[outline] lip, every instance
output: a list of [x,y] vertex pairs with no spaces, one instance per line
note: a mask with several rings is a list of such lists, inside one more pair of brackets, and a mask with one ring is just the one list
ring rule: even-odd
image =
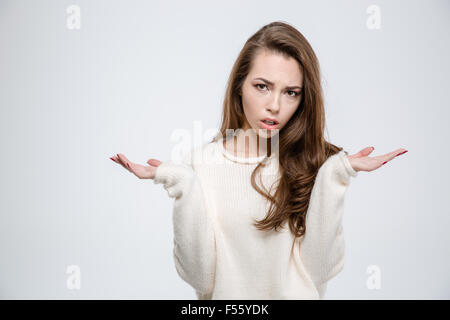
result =
[[[269,125],[263,122],[263,120],[269,120],[271,119],[267,118],[266,119],[260,120],[260,123],[263,128],[270,130],[277,129],[279,125],[279,123],[276,123],[272,125]],[[271,120],[271,121],[275,121],[273,120]]]
[[278,125],[279,123],[276,119],[270,118],[265,118],[260,121],[266,120],[271,121],[275,123],[275,125]]

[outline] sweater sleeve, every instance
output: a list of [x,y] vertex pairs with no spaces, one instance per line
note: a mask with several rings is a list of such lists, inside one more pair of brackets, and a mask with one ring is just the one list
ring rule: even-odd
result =
[[303,263],[312,280],[320,292],[321,297],[323,297],[326,282],[338,274],[344,268],[345,252],[345,245],[342,221],[344,209],[344,199],[346,191],[350,183],[350,178],[357,176],[358,172],[353,169],[348,159],[344,150],[341,151],[328,158],[319,170],[315,180],[306,217],[306,229],[304,237],[300,243],[300,256]]
[[197,292],[197,294],[207,294],[212,292],[214,284],[216,256],[215,241],[215,237],[212,220],[206,209],[204,194],[200,183],[192,165],[184,163],[176,163],[172,161],[167,161],[159,165],[156,171],[154,179],[154,184],[163,184],[164,189],[167,191],[170,198],[174,198],[173,215],[174,241],[173,256],[177,272],[182,279],[193,287]]

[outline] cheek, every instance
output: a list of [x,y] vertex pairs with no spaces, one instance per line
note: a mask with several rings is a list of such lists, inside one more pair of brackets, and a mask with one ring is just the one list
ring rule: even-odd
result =
[[247,117],[251,119],[258,118],[259,115],[258,115],[261,111],[264,105],[263,98],[256,95],[255,95],[249,94],[251,95],[247,95],[242,99],[244,111]]
[[285,113],[283,114],[282,119],[284,125],[288,122],[293,115],[297,109],[298,108],[298,104],[292,104],[287,108]]

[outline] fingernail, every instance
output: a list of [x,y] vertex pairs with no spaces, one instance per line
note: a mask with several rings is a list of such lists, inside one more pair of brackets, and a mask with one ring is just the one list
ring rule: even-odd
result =
[[115,160],[111,157],[109,158],[113,161]]
[[407,150],[397,155],[398,156],[403,154],[409,151]]
[[384,164],[383,165],[388,162],[386,161],[382,163]]

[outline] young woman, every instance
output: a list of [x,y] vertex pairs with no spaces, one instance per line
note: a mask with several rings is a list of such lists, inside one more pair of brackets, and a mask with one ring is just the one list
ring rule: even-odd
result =
[[344,198],[351,177],[356,177],[359,171],[373,171],[395,157],[408,151],[399,149],[384,155],[369,157],[374,148],[367,147],[352,155],[324,139],[325,118],[319,65],[316,55],[308,42],[298,30],[285,22],[273,22],[261,28],[245,44],[234,65],[229,79],[224,102],[221,128],[211,142],[192,148],[182,163],[149,159],[148,166],[132,163],[121,153],[111,158],[141,179],[154,179],[155,184],[161,183],[174,200],[173,218],[174,236],[173,253],[176,269],[181,278],[193,287],[199,299],[323,299],[327,282],[341,271],[344,265],[345,247],[342,222]]

